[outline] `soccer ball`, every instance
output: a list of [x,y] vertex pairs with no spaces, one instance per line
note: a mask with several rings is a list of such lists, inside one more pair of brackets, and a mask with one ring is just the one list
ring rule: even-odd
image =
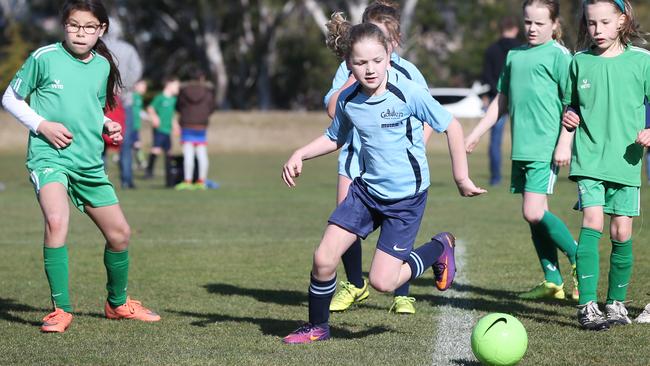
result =
[[500,366],[513,365],[517,364],[522,358],[526,351],[528,343],[527,334],[525,329],[521,322],[511,315],[500,313],[493,313],[485,316],[479,320],[472,331],[471,340],[472,351],[478,360],[486,365]]

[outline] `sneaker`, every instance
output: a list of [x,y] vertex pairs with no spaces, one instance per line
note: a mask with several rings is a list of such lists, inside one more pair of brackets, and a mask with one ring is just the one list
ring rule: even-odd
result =
[[582,329],[587,330],[591,330],[598,331],[605,330],[609,329],[609,323],[602,313],[599,309],[597,303],[593,301],[591,301],[586,304],[578,306],[578,311],[577,313],[578,321]]
[[49,314],[43,318],[43,322],[40,328],[42,332],[52,332],[63,333],[70,325],[72,321],[73,317],[71,313],[66,312],[62,309],[56,307],[55,311]]
[[107,301],[105,304],[105,316],[109,319],[133,319],[151,322],[159,321],[161,318],[158,314],[142,306],[141,301],[132,300],[128,296],[126,303],[117,307],[112,307]]
[[307,323],[282,339],[285,344],[305,344],[312,343],[316,341],[322,341],[330,339],[330,331],[329,326],[327,323],[320,325],[314,325]]
[[334,296],[330,304],[329,310],[332,312],[338,312],[347,310],[353,303],[360,303],[366,300],[369,296],[368,284],[366,280],[364,280],[364,284],[362,288],[358,288],[346,280],[339,283],[339,291]]
[[524,299],[565,299],[565,293],[562,285],[557,285],[553,283],[547,281],[543,281],[543,282],[534,287],[530,290],[525,292],[518,295],[519,298]]
[[632,323],[632,322],[628,316],[628,312],[623,302],[617,301],[616,300],[611,304],[606,304],[606,319],[610,325],[628,325]]
[[578,280],[577,275],[576,265],[574,264],[572,267],[572,273],[573,289],[571,295],[572,300],[576,301],[580,300],[579,299]]
[[635,322],[640,323],[650,323],[650,304],[647,304],[644,309],[642,313],[635,319]]
[[207,190],[207,187],[205,183],[203,182],[197,182],[193,184],[194,189],[197,190]]
[[174,189],[178,191],[189,190],[194,190],[195,188],[194,184],[193,184],[190,182],[183,182],[176,184],[174,187]]
[[416,311],[414,305],[413,305],[416,299],[412,297],[402,296],[395,296],[392,304],[389,310],[389,313],[394,311],[397,314],[415,314]]
[[441,291],[445,291],[452,285],[456,272],[454,250],[455,252],[455,238],[450,232],[443,232],[435,235],[432,239],[440,242],[443,246],[443,254],[433,263],[432,267],[434,274],[436,288]]

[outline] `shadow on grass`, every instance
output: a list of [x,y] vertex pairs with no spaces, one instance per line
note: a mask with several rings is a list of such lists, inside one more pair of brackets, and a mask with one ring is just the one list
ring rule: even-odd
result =
[[0,298],[0,319],[11,322],[30,325],[35,326],[41,326],[41,321],[36,322],[23,319],[14,315],[10,314],[10,312],[46,312],[49,310],[37,308],[28,305],[17,303],[12,299]]
[[[301,325],[295,321],[278,319],[247,317],[239,317],[222,314],[210,313],[201,313],[182,311],[168,310],[166,311],[180,316],[200,319],[189,324],[200,327],[205,327],[212,324],[225,322],[248,323],[259,326],[262,334],[274,336],[283,337],[298,328]],[[380,326],[371,327],[365,330],[357,332],[353,332],[347,329],[336,326],[331,326],[330,330],[333,337],[343,339],[359,339],[374,335],[380,334],[393,331],[392,329],[386,327]]]
[[450,361],[452,365],[467,366],[480,366],[482,365],[481,362],[475,360],[459,359],[453,359],[455,360],[450,360]]
[[[245,296],[250,297],[258,301],[266,303],[272,303],[280,305],[288,305],[297,306],[306,305],[308,301],[307,293],[298,291],[290,290],[263,289],[255,288],[246,288],[235,286],[228,284],[216,283],[212,283],[203,286],[209,293],[213,294],[231,296]],[[384,311],[385,309],[376,305],[365,302],[361,304],[355,305],[360,308],[364,308]]]

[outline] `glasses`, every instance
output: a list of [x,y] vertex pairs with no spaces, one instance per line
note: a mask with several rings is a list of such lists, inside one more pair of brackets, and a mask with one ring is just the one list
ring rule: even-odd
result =
[[83,26],[76,24],[66,23],[65,25],[65,29],[67,33],[78,33],[80,29],[83,29],[84,33],[88,34],[89,35],[93,35],[97,33],[97,31],[103,27],[103,24],[97,25],[92,24]]

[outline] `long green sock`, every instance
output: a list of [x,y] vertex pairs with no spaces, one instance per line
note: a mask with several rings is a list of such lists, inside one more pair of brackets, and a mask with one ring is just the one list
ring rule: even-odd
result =
[[72,307],[70,299],[69,289],[68,255],[66,246],[58,248],[52,248],[44,247],[43,252],[45,272],[47,277],[51,292],[51,299],[54,307],[62,309],[67,312],[72,312]]
[[633,260],[632,241],[631,237],[628,241],[622,242],[611,240],[612,244],[612,250],[610,258],[610,266],[607,302],[609,304],[613,303],[614,300],[619,301],[625,301],[628,287],[632,272]]
[[556,247],[552,244],[539,225],[534,225],[530,224],[531,236],[541,266],[544,273],[545,279],[547,281],[562,286],[563,282],[560,272]]
[[578,304],[583,305],[591,301],[597,301],[597,290],[599,274],[599,259],[598,244],[601,237],[602,233],[591,228],[583,227],[580,233],[577,255],[577,259],[576,263],[577,267],[578,287],[580,295]]
[[120,252],[113,252],[105,248],[104,257],[104,262],[107,272],[107,281],[106,288],[108,292],[108,301],[110,305],[115,307],[125,304],[127,296],[128,274],[129,262],[128,249]]
[[549,238],[553,241],[554,245],[567,255],[569,261],[572,265],[575,264],[576,260],[577,245],[569,230],[562,220],[549,211],[545,211],[544,215],[539,224],[545,229]]

